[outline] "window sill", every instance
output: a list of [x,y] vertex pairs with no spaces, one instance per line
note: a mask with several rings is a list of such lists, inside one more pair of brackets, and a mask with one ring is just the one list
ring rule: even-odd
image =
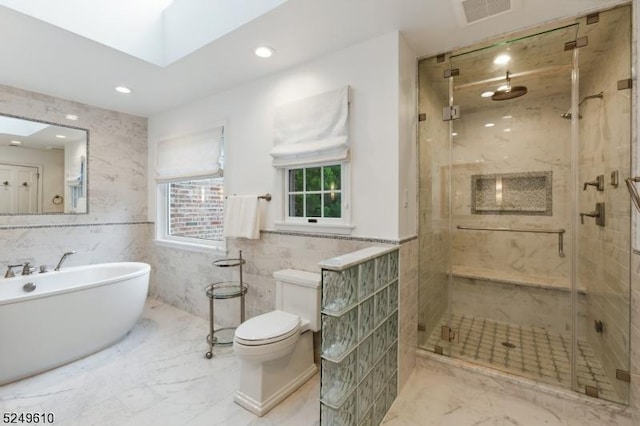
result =
[[155,239],[154,244],[158,246],[177,249],[196,252],[220,255],[218,254],[227,255],[226,250],[222,247],[203,244],[187,243],[174,241]]
[[281,222],[275,222],[275,226],[276,230],[281,231],[301,232],[310,233],[327,234],[350,235],[355,226],[356,225],[338,224],[306,223],[298,223],[294,224]]

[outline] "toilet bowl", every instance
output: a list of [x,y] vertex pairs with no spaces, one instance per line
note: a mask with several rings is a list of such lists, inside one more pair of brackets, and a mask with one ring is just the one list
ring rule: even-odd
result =
[[299,337],[301,329],[301,322],[300,317],[281,311],[274,311],[251,318],[236,329],[234,340],[234,351],[240,359],[256,362],[267,361],[281,357],[293,351]]
[[239,389],[234,398],[235,402],[257,415],[261,417],[313,376],[319,368],[314,364],[313,331],[320,330],[320,275],[304,271],[286,270],[273,273],[276,280],[276,310],[252,318],[240,325],[235,332],[233,345],[234,351],[241,364],[241,377]]

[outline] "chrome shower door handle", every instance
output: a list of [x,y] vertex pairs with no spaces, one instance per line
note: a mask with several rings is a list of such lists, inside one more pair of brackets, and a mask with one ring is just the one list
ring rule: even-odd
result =
[[633,183],[640,182],[640,177],[630,177],[626,179],[625,178],[625,182],[629,191],[631,199],[636,208],[640,213],[640,195],[637,189]]

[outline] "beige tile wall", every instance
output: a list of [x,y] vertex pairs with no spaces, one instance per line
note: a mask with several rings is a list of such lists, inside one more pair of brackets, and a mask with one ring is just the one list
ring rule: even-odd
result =
[[419,247],[417,238],[400,245],[399,272],[400,276],[399,281],[399,372],[399,388],[404,387],[415,366],[416,360],[417,338],[418,300],[418,253]]
[[442,190],[445,186],[447,175],[443,173],[443,167],[449,163],[449,124],[442,121],[442,107],[447,104],[448,82],[443,78],[432,79],[427,69],[435,64],[435,59],[427,59],[419,63],[419,113],[425,115],[425,119],[419,122],[419,241],[418,254],[419,276],[419,306],[418,311],[419,319],[418,344],[426,343],[428,337],[439,322],[448,305],[447,271],[449,262],[449,234],[447,224],[448,199]]

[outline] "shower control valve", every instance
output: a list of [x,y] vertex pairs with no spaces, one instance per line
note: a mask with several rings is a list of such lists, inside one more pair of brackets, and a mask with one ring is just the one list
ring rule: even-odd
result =
[[584,213],[580,213],[581,224],[584,224],[584,216],[595,218],[595,221],[598,226],[605,226],[605,206],[603,202],[599,202],[595,204],[596,210],[591,212]]
[[583,190],[586,190],[588,186],[595,186],[598,191],[604,191],[604,175],[602,175],[602,174],[597,176],[595,180],[590,182],[586,182],[585,181]]

